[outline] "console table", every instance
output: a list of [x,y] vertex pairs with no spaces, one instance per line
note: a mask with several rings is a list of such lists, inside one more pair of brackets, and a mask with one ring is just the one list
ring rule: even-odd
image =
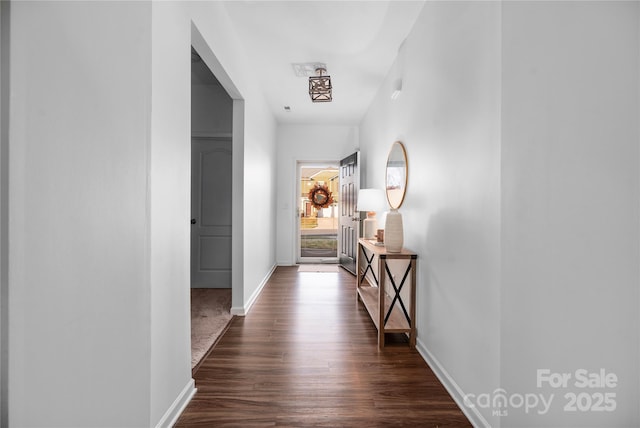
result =
[[[416,254],[405,249],[398,253],[387,252],[384,246],[378,246],[372,241],[360,238],[358,242],[357,265],[357,285],[356,302],[361,301],[372,319],[378,331],[378,348],[383,348],[385,344],[385,333],[408,333],[410,347],[415,349],[416,339],[415,318]],[[408,293],[404,291],[404,300],[401,293],[405,287],[409,287]],[[393,266],[388,266],[393,259],[400,262],[392,262]],[[391,287],[386,284],[388,280]],[[368,278],[367,272],[371,274]]]

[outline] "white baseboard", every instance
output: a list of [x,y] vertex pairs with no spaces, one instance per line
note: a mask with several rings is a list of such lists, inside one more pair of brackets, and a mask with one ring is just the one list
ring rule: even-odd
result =
[[232,307],[230,310],[231,315],[236,316],[245,316],[244,307]]
[[156,428],[170,428],[175,424],[182,413],[195,394],[197,390],[195,387],[195,381],[191,378],[190,380],[160,420],[156,426]]
[[476,407],[471,408],[464,404],[465,393],[448,373],[436,358],[429,351],[421,340],[417,338],[416,348],[419,353],[432,370],[436,376],[455,401],[458,406],[474,427],[491,428],[491,426],[481,414]]
[[277,267],[279,265],[274,264],[258,286],[257,288],[247,301],[242,307],[232,307],[230,311],[231,315],[238,316],[245,316],[249,311],[251,307],[255,302],[255,301],[262,291],[268,281]]

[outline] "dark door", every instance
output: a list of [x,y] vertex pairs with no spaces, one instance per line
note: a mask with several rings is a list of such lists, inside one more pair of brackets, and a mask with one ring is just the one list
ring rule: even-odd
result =
[[359,165],[359,151],[345,158],[340,163],[340,206],[339,231],[340,249],[339,262],[342,267],[355,275],[356,269],[357,241],[361,233],[359,214],[356,209],[357,196],[360,184]]
[[204,138],[193,137],[192,142],[192,174],[191,279],[191,288],[231,288],[231,281],[232,175],[232,139]]

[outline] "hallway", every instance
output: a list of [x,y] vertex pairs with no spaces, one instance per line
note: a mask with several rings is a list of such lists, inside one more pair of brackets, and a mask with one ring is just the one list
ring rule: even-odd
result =
[[361,305],[356,311],[355,278],[344,270],[334,273],[298,272],[298,267],[278,267],[248,315],[234,319],[230,328],[195,374],[197,393],[178,421],[177,427],[268,426],[307,427],[311,426],[344,427],[404,426],[431,427],[462,427],[471,425],[418,353],[410,350],[403,336],[392,342],[381,352],[377,351],[376,330]]

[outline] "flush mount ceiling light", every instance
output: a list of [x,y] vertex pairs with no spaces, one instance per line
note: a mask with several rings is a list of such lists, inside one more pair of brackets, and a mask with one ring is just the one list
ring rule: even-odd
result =
[[332,88],[330,76],[322,74],[326,72],[326,68],[318,67],[316,71],[317,76],[309,77],[309,94],[311,98],[312,102],[332,102]]

